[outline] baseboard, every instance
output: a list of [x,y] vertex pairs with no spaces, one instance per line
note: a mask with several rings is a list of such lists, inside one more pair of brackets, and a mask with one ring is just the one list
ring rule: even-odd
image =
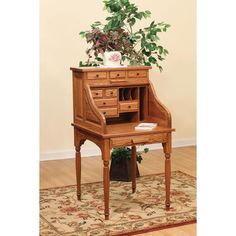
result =
[[[57,160],[63,159],[67,159],[74,158],[75,154],[75,151],[72,149],[70,150],[55,151],[49,152],[44,152],[40,154],[40,161]],[[191,146],[196,145],[196,140],[195,138],[191,138],[189,139],[179,139],[173,140],[173,145],[172,145],[174,148],[177,147]],[[99,148],[97,147],[93,148],[82,148],[81,151],[81,156],[84,157],[97,156],[101,155],[101,152]],[[161,144],[150,144],[144,146],[147,147],[151,150],[156,150],[162,148]],[[143,147],[139,147],[139,149],[143,149]]]

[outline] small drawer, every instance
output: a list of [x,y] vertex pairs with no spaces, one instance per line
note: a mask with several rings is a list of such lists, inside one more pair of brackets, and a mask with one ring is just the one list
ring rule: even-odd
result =
[[121,112],[133,111],[137,111],[138,109],[138,101],[133,101],[131,102],[121,102],[119,103],[119,107]]
[[106,116],[104,117],[117,116],[118,115],[118,111],[117,108],[104,108],[99,110]]
[[147,71],[145,70],[138,70],[134,71],[128,71],[128,77],[131,78],[143,78],[147,77]]
[[119,90],[115,89],[106,89],[105,92],[105,96],[108,97],[117,97],[118,92],[117,91]]
[[101,90],[91,90],[93,98],[99,98],[103,97],[103,91]]
[[111,141],[112,147],[127,146],[142,144],[155,143],[159,143],[166,142],[167,138],[167,135],[165,134],[149,134],[147,135],[141,135],[127,137],[117,138],[112,138]]
[[114,106],[117,105],[117,99],[115,98],[111,99],[95,99],[94,101],[97,106],[100,107]]
[[107,73],[105,72],[88,72],[87,75],[87,79],[106,79],[107,77]]
[[126,76],[126,72],[124,71],[114,71],[110,72],[110,78],[113,79],[125,78]]

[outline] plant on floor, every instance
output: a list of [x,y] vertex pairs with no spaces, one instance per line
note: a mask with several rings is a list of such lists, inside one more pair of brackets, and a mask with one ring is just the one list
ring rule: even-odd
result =
[[145,19],[151,16],[150,10],[140,11],[136,5],[127,0],[104,0],[105,10],[110,14],[106,19],[106,23],[102,24],[99,20],[91,25],[91,30],[80,32],[80,35],[85,38],[88,44],[92,46],[86,50],[89,59],[85,62],[80,62],[80,66],[96,66],[102,64],[103,60],[102,57],[105,51],[119,51],[122,56],[122,62],[128,61],[127,62],[132,65],[138,64],[139,65],[156,65],[162,72],[162,68],[159,63],[163,60],[168,53],[167,49],[160,45],[158,34],[162,32],[166,32],[170,25],[163,22],[156,23],[154,20],[146,28],[134,29],[139,20]]
[[[131,148],[127,147],[123,147],[121,148],[113,148],[111,154],[111,159],[116,163],[120,162],[122,160],[120,159],[127,158],[129,160],[131,160]],[[136,152],[136,159],[138,163],[141,163],[142,159],[143,161],[142,155],[143,153],[147,153],[149,150],[148,148],[144,148],[143,152],[139,151]]]

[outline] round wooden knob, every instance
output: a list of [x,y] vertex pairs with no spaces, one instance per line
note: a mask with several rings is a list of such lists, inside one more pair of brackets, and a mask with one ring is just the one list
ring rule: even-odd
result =
[[106,102],[103,102],[103,105],[106,105]]
[[113,93],[114,92],[110,92],[111,96]]
[[128,107],[129,108],[131,108],[130,104]]
[[120,76],[120,74],[117,74],[117,76]]
[[103,112],[104,116],[106,113],[107,112]]
[[98,93],[95,94],[98,95]]
[[139,73],[137,73],[137,76],[139,76]]
[[99,74],[96,74],[97,79],[99,76]]

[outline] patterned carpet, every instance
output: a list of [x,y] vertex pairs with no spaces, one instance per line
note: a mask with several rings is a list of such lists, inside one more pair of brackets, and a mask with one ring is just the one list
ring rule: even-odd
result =
[[72,186],[60,187],[40,190],[40,236],[90,236],[94,235],[98,236],[111,235],[129,235],[161,229],[194,222],[196,221],[196,206],[195,202],[196,194],[196,182],[195,178],[179,171],[174,171],[171,175],[171,210],[165,211],[165,195],[164,174],[160,174],[144,176],[137,179],[137,191],[132,195],[131,182],[110,182],[110,219],[107,221],[104,220],[103,192],[103,187],[102,182],[85,184],[82,185],[82,201],[77,201],[76,194],[76,187]]

